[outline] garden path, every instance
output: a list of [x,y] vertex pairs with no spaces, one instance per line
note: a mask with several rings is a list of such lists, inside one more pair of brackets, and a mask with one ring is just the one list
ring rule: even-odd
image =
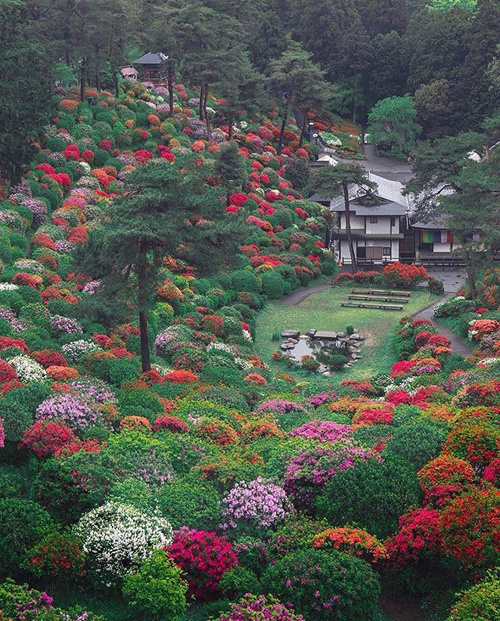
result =
[[429,306],[421,310],[412,316],[413,319],[426,319],[430,320],[433,326],[444,336],[450,339],[453,353],[458,354],[466,358],[472,355],[473,350],[465,341],[450,330],[434,320],[433,317],[433,308],[437,302],[441,302],[454,296],[454,293],[448,293]]
[[331,287],[333,282],[330,281],[323,283],[311,286],[312,287],[301,288],[296,290],[280,299],[278,303],[287,305],[294,306],[298,304],[311,295],[322,291]]

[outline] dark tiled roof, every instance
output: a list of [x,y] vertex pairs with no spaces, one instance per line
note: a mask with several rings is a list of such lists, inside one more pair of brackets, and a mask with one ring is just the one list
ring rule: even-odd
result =
[[161,53],[152,53],[150,52],[133,61],[133,64],[152,65],[159,65],[163,62],[167,60],[168,56]]

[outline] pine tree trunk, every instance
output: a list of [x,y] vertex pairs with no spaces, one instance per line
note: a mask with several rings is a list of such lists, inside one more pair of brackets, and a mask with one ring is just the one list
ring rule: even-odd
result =
[[200,87],[199,106],[199,120],[203,120],[203,111],[204,91],[204,84],[201,84]]
[[169,94],[169,116],[173,115],[174,102],[173,85],[173,72],[172,67],[169,66],[168,69],[167,82]]
[[300,149],[303,145],[303,141],[304,139],[307,122],[307,117],[305,113],[301,131],[299,143],[299,147]]
[[83,103],[84,100],[85,90],[85,84],[86,64],[86,60],[84,56],[81,61],[80,70],[80,99]]
[[228,140],[231,141],[233,136],[233,118],[231,114],[228,118]]
[[206,123],[207,131],[207,138],[210,143],[210,122],[207,110],[207,102],[208,98],[209,86],[208,84],[205,84],[205,89],[203,101],[203,112]]
[[349,202],[348,186],[347,182],[342,184],[343,189],[344,201],[347,237],[353,273],[357,272],[357,260],[353,245],[352,238],[351,230]]
[[150,356],[149,349],[149,342],[147,320],[147,315],[146,311],[139,311],[140,335],[140,346],[141,350],[142,370],[143,372],[147,372],[151,370]]
[[279,141],[278,150],[278,154],[281,154],[283,146],[284,133],[285,131],[288,114],[288,105],[286,105],[283,114],[282,122],[280,130]]
[[138,303],[139,313],[140,335],[140,343],[142,367],[142,371],[146,372],[151,370],[147,316],[146,306],[147,300],[147,291],[146,282],[147,278],[146,271],[146,250],[142,246],[139,251],[138,272],[137,271],[138,285]]

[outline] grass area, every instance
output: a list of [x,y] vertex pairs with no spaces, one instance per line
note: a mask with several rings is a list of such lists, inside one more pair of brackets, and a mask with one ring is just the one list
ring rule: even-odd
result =
[[427,291],[413,291],[409,303],[404,305],[403,311],[387,311],[372,309],[344,308],[339,304],[345,300],[352,287],[348,286],[338,286],[313,294],[295,306],[291,306],[277,302],[269,303],[258,316],[256,334],[256,350],[266,363],[270,363],[275,372],[284,372],[286,368],[283,364],[271,362],[271,354],[279,348],[279,342],[272,341],[272,334],[288,329],[296,329],[304,332],[312,328],[331,331],[345,331],[346,325],[351,325],[365,338],[361,352],[363,359],[353,367],[342,371],[329,378],[330,382],[337,377],[341,380],[348,378],[357,379],[383,373],[389,372],[392,365],[396,360],[392,337],[399,320],[403,317],[413,314],[432,303],[438,298]]

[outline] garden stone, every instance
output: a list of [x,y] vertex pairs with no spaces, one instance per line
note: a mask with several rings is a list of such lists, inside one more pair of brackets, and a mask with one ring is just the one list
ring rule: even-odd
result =
[[340,333],[337,333],[337,337],[340,339],[344,339],[346,337],[346,333],[342,332],[338,332]]
[[291,338],[298,338],[300,335],[300,331],[296,330],[286,330],[281,333],[281,337],[286,339]]
[[361,340],[361,336],[359,334],[355,333],[353,333],[350,337],[350,339],[354,341],[358,341]]
[[284,351],[293,349],[295,346],[295,344],[287,341],[281,344],[280,347]]
[[306,332],[306,336],[313,338],[317,331],[316,329],[311,329]]

